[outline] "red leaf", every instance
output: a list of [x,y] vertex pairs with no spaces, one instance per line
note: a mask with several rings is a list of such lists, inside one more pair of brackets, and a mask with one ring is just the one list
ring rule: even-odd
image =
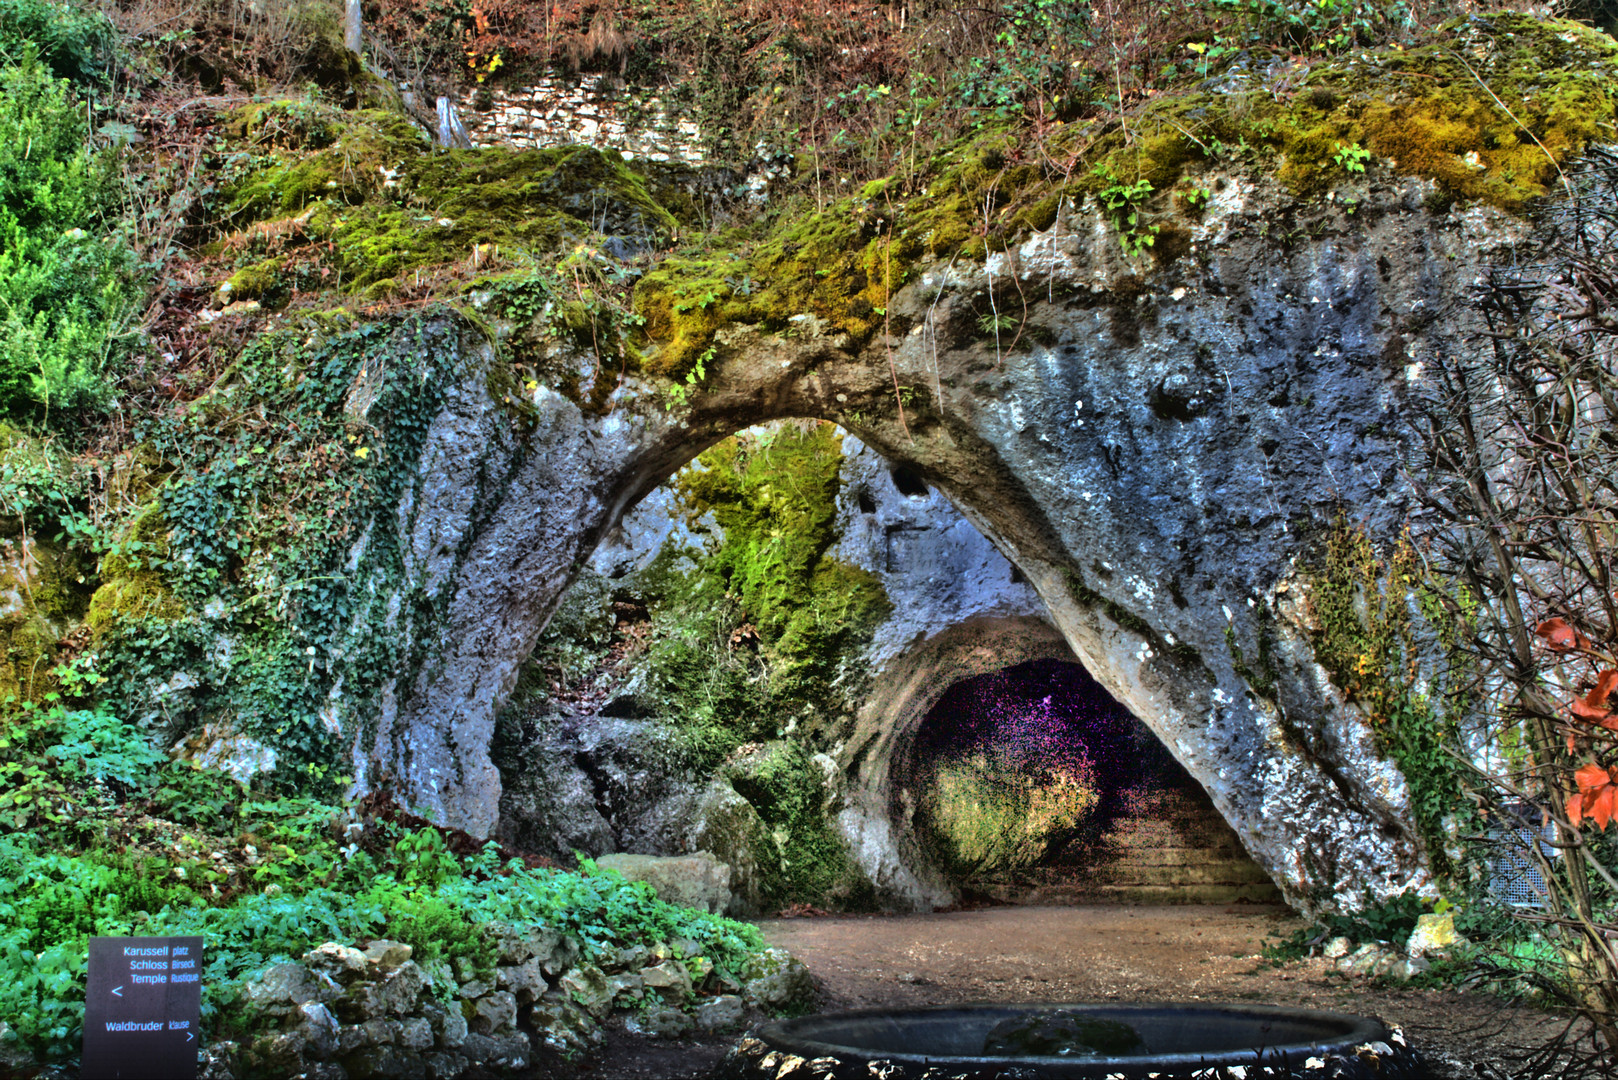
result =
[[1609,669],[1599,673],[1596,685],[1584,699],[1585,703],[1592,708],[1606,708],[1608,698],[1618,686],[1618,669]]
[[1591,723],[1597,723],[1608,726],[1604,723],[1610,715],[1610,710],[1590,707],[1583,699],[1573,701],[1569,707],[1572,714],[1576,717]]
[[1582,793],[1575,793],[1568,801],[1566,809],[1569,821],[1572,826],[1577,827],[1582,821],[1582,805],[1583,797]]
[[1618,787],[1609,784],[1596,795],[1590,811],[1590,816],[1596,823],[1598,828],[1604,830],[1608,823],[1613,818],[1615,809],[1614,800],[1618,795]]
[[1573,775],[1580,792],[1585,794],[1592,793],[1598,789],[1611,783],[1612,779],[1609,770],[1593,762],[1580,767]]
[[1544,639],[1546,646],[1555,652],[1561,653],[1590,648],[1590,641],[1562,619],[1558,617],[1543,621],[1536,629],[1535,634]]

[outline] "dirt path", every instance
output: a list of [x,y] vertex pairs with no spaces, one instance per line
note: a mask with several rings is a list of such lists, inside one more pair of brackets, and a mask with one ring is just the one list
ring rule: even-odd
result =
[[[1075,907],[997,907],[943,914],[770,920],[760,924],[768,940],[798,955],[824,985],[826,1010],[986,1001],[1130,1001],[1147,999],[1264,1002],[1369,1014],[1400,1027],[1434,1065],[1435,1076],[1476,1078],[1475,1063],[1497,1062],[1510,1046],[1542,1042],[1554,1028],[1542,1015],[1504,1008],[1498,1000],[1481,994],[1379,987],[1348,980],[1320,960],[1271,968],[1259,955],[1265,939],[1303,925],[1286,909],[1267,905],[1203,906],[1095,906]],[[595,1080],[701,1077],[715,1064],[729,1043],[646,1044],[619,1036],[580,1075]]]

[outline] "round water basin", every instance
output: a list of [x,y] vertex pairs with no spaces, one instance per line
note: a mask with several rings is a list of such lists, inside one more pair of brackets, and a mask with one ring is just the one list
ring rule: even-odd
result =
[[1399,1033],[1372,1019],[1338,1013],[1271,1006],[1188,1004],[1001,1004],[823,1014],[765,1024],[740,1041],[720,1068],[722,1080],[1066,1080],[1072,1078],[1196,1077],[1200,1080],[1260,1080],[1373,1077],[1384,1080],[1422,1076],[1418,1061]]

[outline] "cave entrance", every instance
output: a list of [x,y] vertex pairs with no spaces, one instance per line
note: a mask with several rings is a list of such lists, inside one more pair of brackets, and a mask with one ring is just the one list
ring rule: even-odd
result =
[[920,851],[963,897],[1032,904],[1095,902],[1218,903],[1279,900],[1275,885],[1247,854],[1208,796],[1143,724],[1109,695],[1079,663],[1046,658],[955,681],[938,699],[916,726],[893,771],[894,820],[908,822]]

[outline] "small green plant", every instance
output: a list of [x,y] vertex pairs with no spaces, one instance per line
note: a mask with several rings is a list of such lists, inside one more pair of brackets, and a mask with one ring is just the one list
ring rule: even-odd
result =
[[1370,151],[1362,147],[1358,143],[1350,144],[1339,143],[1333,161],[1347,172],[1354,174],[1363,174],[1366,170],[1366,164],[1372,156]]
[[709,346],[697,359],[693,368],[685,376],[683,383],[677,382],[671,385],[667,391],[666,411],[672,412],[677,408],[682,408],[687,405],[689,392],[706,378],[706,364],[714,359],[717,347]]
[[1104,164],[1096,167],[1095,174],[1108,184],[1096,193],[1096,197],[1109,212],[1119,232],[1120,243],[1126,254],[1134,256],[1153,246],[1160,227],[1156,225],[1141,225],[1140,220],[1140,208],[1154,189],[1149,180],[1142,178],[1130,183],[1121,182]]
[[110,238],[102,215],[112,207],[115,190],[110,161],[91,157],[86,150],[85,109],[66,82],[46,69],[32,43],[25,43],[19,56],[0,55],[0,414],[60,419],[63,411],[103,405],[111,395],[107,376],[134,340],[134,307],[139,291],[134,281],[133,258],[115,230]]
[[995,335],[1017,329],[1018,319],[1009,313],[1003,312],[988,312],[979,316],[977,323],[979,332],[987,336]]

